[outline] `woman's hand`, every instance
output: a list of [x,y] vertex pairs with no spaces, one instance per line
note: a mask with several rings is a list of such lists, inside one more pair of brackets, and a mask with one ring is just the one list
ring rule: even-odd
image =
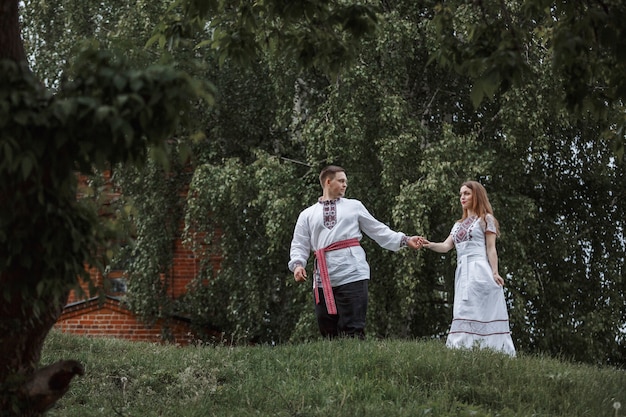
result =
[[502,287],[504,286],[504,279],[500,276],[498,272],[495,272],[493,275],[493,277],[496,283]]

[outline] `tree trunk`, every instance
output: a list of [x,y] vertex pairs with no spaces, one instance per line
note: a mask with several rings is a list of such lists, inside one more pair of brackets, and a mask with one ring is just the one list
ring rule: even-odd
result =
[[[0,271],[0,350],[0,411],[2,416],[40,416],[56,402],[67,390],[74,375],[82,375],[84,371],[82,365],[75,361],[62,361],[38,370],[36,369],[45,339],[61,312],[69,291],[64,294],[51,295],[43,295],[33,302],[32,298],[24,298],[24,286],[35,288],[42,275],[36,264],[27,269],[14,264]],[[0,0],[0,60],[12,60],[27,68],[26,56],[20,34],[18,14],[18,0]],[[11,200],[0,198],[6,205]]]
[[0,0],[0,59],[9,59],[18,62],[26,62],[26,56],[20,34],[19,20],[18,15],[18,4],[19,0]]
[[36,301],[39,308],[24,300],[21,295],[24,282],[31,281],[32,270],[3,271],[0,275],[0,285],[4,291],[10,291],[11,300],[0,303],[0,357],[3,358],[0,367],[0,408],[3,412],[2,416],[38,416],[50,408],[68,390],[72,376],[84,374],[83,366],[76,361],[61,361],[36,371],[45,338],[61,313],[64,301],[51,296]]

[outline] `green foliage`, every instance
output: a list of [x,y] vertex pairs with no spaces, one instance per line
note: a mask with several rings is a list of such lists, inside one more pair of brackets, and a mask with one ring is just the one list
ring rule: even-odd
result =
[[551,110],[554,97],[552,75],[546,73],[534,82],[533,90],[540,94],[529,94],[524,90],[507,92],[502,118],[506,140],[514,147],[508,147],[507,155],[523,164],[509,165],[505,168],[517,181],[498,185],[508,192],[496,196],[494,206],[506,207],[503,217],[499,217],[506,233],[516,230],[516,236],[503,235],[501,241],[502,261],[516,286],[510,290],[518,295],[511,311],[514,322],[523,323],[526,330],[518,343],[541,350],[550,350],[593,363],[598,360],[598,349],[604,350],[603,359],[609,362],[622,362],[621,333],[622,313],[608,304],[605,297],[614,299],[624,293],[620,267],[615,265],[624,259],[622,224],[623,205],[620,200],[625,190],[619,178],[623,178],[623,167],[617,163],[611,150],[611,141],[601,137],[602,126],[590,120]]
[[[2,62],[4,76],[0,88],[0,106],[3,110],[2,129],[2,159],[0,165],[4,179],[0,195],[9,196],[2,205],[2,233],[3,271],[13,268],[24,268],[36,271],[32,276],[37,283],[42,276],[61,283],[59,294],[84,270],[85,262],[96,266],[96,243],[103,237],[94,235],[98,223],[94,212],[86,209],[76,202],[76,170],[89,174],[93,167],[104,168],[110,163],[122,162],[139,163],[146,159],[148,146],[154,146],[153,155],[166,154],[163,142],[181,121],[181,110],[190,105],[190,99],[204,95],[203,83],[192,80],[182,73],[168,67],[154,67],[144,71],[131,70],[125,67],[122,59],[114,59],[109,54],[87,47],[77,59],[77,63],[54,97],[46,92],[29,72],[10,62]],[[40,291],[47,280],[43,279],[39,285],[24,285],[25,289]]]
[[[339,163],[349,171],[348,196],[361,199],[374,215],[397,230],[443,240],[460,214],[456,197],[461,181],[475,178],[486,185],[503,231],[498,244],[516,346],[522,351],[559,353],[581,361],[623,363],[623,342],[619,335],[624,321],[617,302],[599,310],[607,301],[624,298],[620,263],[625,258],[620,238],[623,208],[622,166],[613,162],[608,139],[599,134],[605,126],[591,118],[573,117],[558,108],[560,78],[549,70],[549,52],[536,48],[526,57],[535,77],[484,103],[475,111],[470,100],[471,81],[426,63],[437,50],[436,27],[428,20],[433,11],[428,5],[400,4],[385,11],[377,37],[358,48],[359,60],[332,84],[314,72],[297,73],[289,63],[270,54],[247,70],[238,71],[228,62],[212,71],[220,92],[214,112],[208,116],[207,140],[194,145],[196,166],[186,209],[186,236],[205,264],[189,297],[181,304],[198,324],[210,325],[238,338],[271,342],[306,339],[316,334],[308,285],[295,286],[286,266],[290,235],[298,212],[318,197],[317,171],[326,163]],[[368,332],[371,336],[444,337],[450,321],[455,257],[453,252],[443,256],[428,252],[386,252],[365,237],[364,242],[372,272]],[[583,231],[590,226],[606,231],[596,237]],[[214,270],[216,256],[223,256],[220,270]]]
[[169,337],[167,325],[168,321],[179,309],[168,292],[172,279],[173,253],[176,239],[179,235],[182,218],[182,196],[189,181],[189,174],[176,163],[176,157],[172,154],[170,171],[166,172],[163,167],[152,162],[141,169],[130,167],[121,167],[115,173],[113,180],[124,192],[115,205],[128,207],[132,229],[128,231],[130,241],[116,257],[116,261],[125,266],[125,272],[128,279],[128,293],[124,301],[131,309],[148,323],[152,323],[161,318],[165,324],[165,340]]
[[444,416],[528,416],[530,409],[537,416],[622,416],[624,411],[613,408],[616,402],[623,404],[626,397],[624,372],[615,368],[579,365],[546,356],[524,355],[514,359],[486,351],[449,351],[440,342],[407,340],[361,341],[354,340],[322,341],[294,345],[242,347],[222,346],[213,347],[199,346],[180,347],[104,339],[92,339],[53,333],[44,350],[43,364],[70,354],[80,359],[90,370],[48,415],[55,416],[145,415],[214,416],[293,415],[374,416],[386,415],[401,416],[429,415]]
[[[75,281],[77,276],[85,275],[84,262],[89,261],[96,265],[97,233],[105,233],[94,226],[97,222],[94,213],[76,201],[76,178],[72,171],[73,161],[70,155],[71,150],[61,134],[48,137],[44,134],[50,129],[59,129],[62,122],[58,120],[58,111],[48,103],[53,99],[41,87],[32,75],[12,62],[2,61],[0,65],[3,75],[0,86],[0,106],[3,116],[0,122],[2,137],[0,144],[0,173],[3,179],[0,189],[2,200],[0,207],[0,242],[1,272],[30,271],[21,281],[7,280],[3,286],[3,298],[7,303],[16,293],[29,300],[28,308],[33,307],[35,316],[46,309],[46,303],[51,301],[55,303],[63,299],[65,292]],[[41,305],[32,300],[42,300]],[[45,293],[50,299],[42,298]],[[56,158],[49,157],[58,154]]]
[[[288,340],[299,317],[304,291],[290,283],[290,273],[286,269],[287,255],[293,224],[304,190],[298,188],[298,184],[290,180],[294,175],[294,166],[260,152],[254,164],[246,165],[235,159],[228,160],[222,165],[202,165],[197,168],[190,185],[185,224],[185,234],[188,244],[193,245],[197,254],[204,261],[195,289],[187,298],[194,321],[225,329],[234,337],[267,342]],[[217,257],[221,258],[220,269],[216,271],[211,260]]]
[[[109,53],[90,48],[78,57],[77,64],[69,73],[70,81],[62,83],[56,115],[64,121],[69,114],[76,116],[68,123],[74,123],[72,132],[88,132],[92,129],[99,131],[98,137],[79,143],[77,161],[85,172],[93,164],[100,168],[106,164],[119,162],[136,163],[144,160],[149,146],[156,145],[152,152],[162,163],[166,160],[158,156],[166,151],[163,141],[169,138],[185,117],[184,109],[190,107],[195,97],[213,101],[209,86],[203,82],[193,79],[183,72],[167,66],[154,66],[141,71],[128,68],[122,58],[113,58]],[[97,138],[105,143],[99,145]]]
[[[531,84],[537,75],[532,57],[540,50],[550,64],[545,70],[554,74],[558,87],[559,106],[583,115],[589,114],[598,120],[616,122],[605,127],[605,133],[615,139],[613,147],[619,157],[623,156],[625,138],[623,112],[623,103],[626,96],[626,85],[623,74],[626,67],[625,42],[623,20],[626,15],[626,5],[619,0],[582,2],[547,2],[543,0],[527,0],[488,3],[457,1],[438,4],[433,22],[437,32],[439,48],[431,58],[472,78],[473,84],[471,95],[475,107],[486,98],[492,98],[496,92]],[[617,120],[609,114],[617,112]]]
[[182,39],[199,31],[210,36],[198,43],[197,48],[209,47],[216,52],[220,63],[230,60],[246,65],[266,51],[278,55],[284,54],[304,67],[314,67],[335,76],[355,57],[354,51],[363,37],[374,33],[378,24],[377,10],[373,2],[359,2],[310,0],[305,2],[268,1],[251,3],[244,1],[225,1],[180,0],[172,2],[171,13],[165,16],[149,43],[159,42],[161,46],[175,45]]
[[[309,285],[296,285],[286,267],[291,234],[298,212],[315,201],[320,192],[317,177],[320,167],[333,161],[348,169],[348,196],[362,200],[373,214],[396,230],[443,240],[461,214],[457,201],[458,188],[465,179],[477,179],[486,186],[502,231],[498,247],[516,347],[523,352],[549,352],[584,362],[624,364],[624,322],[623,240],[625,188],[623,163],[615,157],[613,133],[620,137],[624,119],[620,101],[621,66],[620,3],[605,2],[611,15],[596,10],[596,3],[552,3],[532,0],[524,2],[387,2],[381,3],[374,33],[360,44],[330,16],[349,12],[369,16],[371,5],[361,9],[325,2],[227,2],[207,2],[137,3],[133,12],[116,2],[101,2],[101,13],[119,18],[101,27],[115,30],[92,30],[76,21],[78,33],[95,35],[102,44],[124,46],[132,63],[173,62],[201,79],[209,79],[218,88],[211,111],[201,105],[186,113],[202,126],[203,136],[194,136],[191,128],[181,130],[173,148],[191,150],[190,166],[173,166],[167,175],[152,164],[137,173],[127,193],[135,201],[137,236],[135,271],[142,277],[132,289],[136,311],[156,318],[173,311],[188,314],[197,325],[214,327],[239,340],[273,342],[308,339],[316,335]],[[391,254],[364,238],[372,273],[367,333],[373,337],[444,337],[450,321],[455,255],[405,251]],[[184,215],[186,243],[194,247],[203,264],[189,295],[178,303],[147,297],[165,292],[156,275],[168,269],[173,224]],[[113,61],[114,73],[99,70],[103,57],[81,67],[97,74],[106,94],[142,95],[128,66]],[[86,110],[101,116],[100,128],[122,145],[127,136],[115,113],[95,105]],[[192,169],[191,190],[184,205],[171,199],[187,174]],[[42,63],[53,85],[70,85],[55,77],[53,54]],[[119,103],[125,113],[146,114],[142,104],[132,100]],[[78,91],[95,89],[95,79],[75,84]],[[481,395],[467,386],[455,393],[464,398]],[[144,50],[151,28],[135,22],[160,23]],[[28,171],[29,162],[18,163],[12,168]],[[204,32],[207,16],[214,32]],[[67,0],[67,10],[81,5]],[[485,396],[497,396],[485,387]]]
[[[185,139],[171,136],[174,132],[193,139],[202,136],[190,123],[214,104],[212,85],[172,66],[163,65],[168,60],[143,47],[152,26],[150,20],[158,21],[168,7],[160,2],[139,2],[133,3],[114,1],[91,4],[69,0],[52,3],[29,1],[23,11],[23,19],[26,23],[24,33],[33,54],[37,73],[61,95],[69,96],[62,105],[72,111],[86,105],[96,107],[93,111],[100,126],[94,126],[100,136],[88,135],[82,148],[95,148],[94,139],[110,144],[116,155],[103,151],[96,152],[96,160],[84,158],[83,167],[89,171],[92,163],[104,168],[113,167],[113,184],[123,191],[122,197],[97,208],[114,207],[113,216],[121,233],[116,240],[125,244],[121,253],[108,252],[116,256],[110,262],[124,265],[130,278],[130,293],[126,300],[133,310],[148,322],[168,317],[178,308],[166,294],[172,257],[173,238],[177,232],[182,209],[180,198],[181,188],[188,183],[188,175],[181,169],[180,162],[188,159],[190,146]],[[57,62],[78,53],[77,64],[60,76]],[[81,38],[97,38],[85,51],[76,46]],[[182,60],[177,67],[193,67]],[[72,98],[76,95],[90,94],[90,97]],[[97,47],[110,47],[112,52],[106,51]],[[80,110],[89,116],[90,109]],[[83,80],[82,74],[93,74]],[[46,44],[55,44],[53,50]],[[158,59],[163,63],[153,65]],[[148,67],[140,71],[136,67]],[[99,171],[92,179],[98,179]]]

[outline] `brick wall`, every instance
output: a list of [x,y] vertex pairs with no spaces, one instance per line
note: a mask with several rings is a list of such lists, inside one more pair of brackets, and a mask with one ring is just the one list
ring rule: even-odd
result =
[[170,281],[168,284],[169,295],[174,298],[177,298],[186,293],[188,284],[194,279],[199,268],[199,261],[194,255],[193,251],[183,245],[182,241],[179,237],[174,243],[174,254],[172,262],[173,262]]
[[[122,306],[119,300],[108,297],[103,302],[95,298],[67,305],[54,327],[62,331],[80,335],[86,335],[96,337],[110,337],[136,341],[157,342],[162,341],[163,322],[158,322],[153,326],[148,326],[139,320],[129,310]],[[173,319],[169,326],[174,338],[173,342],[184,346],[196,339],[188,323],[182,319]]]
[[[111,337],[131,340],[155,342],[162,340],[163,321],[149,327],[123,306],[118,297],[124,293],[108,293],[104,302],[99,301],[94,294],[90,294],[87,284],[81,283],[82,292],[71,291],[66,306],[54,327],[64,332],[99,337]],[[168,284],[169,296],[176,299],[187,292],[189,283],[193,281],[199,268],[199,261],[194,255],[192,250],[184,246],[180,237],[173,242],[174,246],[173,264]],[[175,343],[183,345],[193,341],[195,337],[188,322],[182,318],[172,318],[168,324],[169,331],[173,335]],[[89,269],[91,280],[96,286],[102,288],[106,279],[124,279],[124,271],[112,271],[105,277],[94,269]],[[215,268],[219,268],[221,257],[212,257],[210,260]],[[211,331],[212,336],[218,338],[222,336],[219,332]],[[119,194],[111,191],[112,198],[116,198]],[[111,178],[109,173],[105,173],[105,179]]]
[[[96,295],[97,294],[90,294],[88,284],[80,280],[79,285],[82,291],[82,293],[78,291],[74,290],[71,291],[66,304],[71,304],[79,301],[84,300]],[[92,281],[96,287],[102,287],[104,280],[101,273],[92,268],[88,270]]]
[[[170,281],[168,284],[169,294],[172,298],[177,298],[186,293],[189,285],[195,279],[200,267],[200,259],[196,258],[192,250],[184,246],[181,239],[177,238],[174,244],[174,253]],[[209,260],[216,271],[218,270],[222,259],[220,256],[211,256]]]

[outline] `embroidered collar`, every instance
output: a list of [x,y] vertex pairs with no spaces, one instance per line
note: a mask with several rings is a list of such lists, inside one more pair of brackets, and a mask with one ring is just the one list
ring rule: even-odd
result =
[[327,205],[330,204],[335,204],[341,200],[341,197],[331,200],[322,200],[323,197],[319,197],[318,199],[318,203]]

